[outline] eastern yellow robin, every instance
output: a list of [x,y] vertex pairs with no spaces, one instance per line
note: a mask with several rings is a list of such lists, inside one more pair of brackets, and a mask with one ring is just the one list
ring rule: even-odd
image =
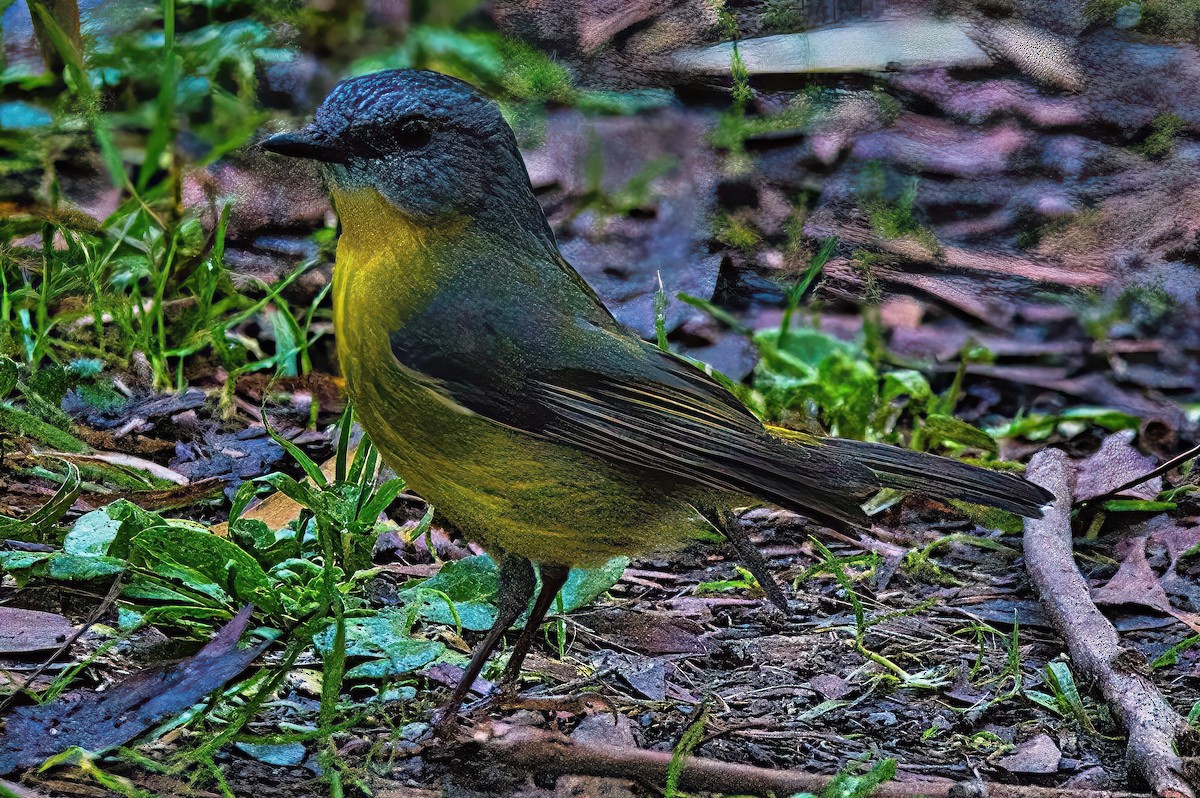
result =
[[693,365],[650,344],[618,323],[562,255],[534,194],[513,134],[495,105],[462,81],[431,71],[393,70],[345,80],[332,91],[307,127],[267,138],[266,150],[319,161],[342,226],[332,283],[338,356],[360,421],[387,463],[467,537],[480,543],[498,561],[501,586],[496,623],[474,653],[442,719],[452,718],[501,636],[530,605],[540,572],[541,588],[503,677],[513,679],[569,569],[678,545],[711,521],[719,525],[776,604],[787,605],[762,556],[736,524],[725,523],[730,509],[762,501],[821,518],[863,523],[862,502],[884,487],[998,507],[1036,517],[1051,494],[1017,476],[886,445],[806,435],[766,426],[718,382]]

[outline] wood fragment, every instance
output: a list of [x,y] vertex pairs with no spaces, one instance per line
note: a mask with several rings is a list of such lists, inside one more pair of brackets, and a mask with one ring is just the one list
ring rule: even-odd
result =
[[[934,66],[979,67],[992,66],[992,60],[955,22],[931,18],[862,21],[825,27],[801,33],[783,34],[743,40],[737,43],[739,56],[750,74],[796,74],[816,72],[871,72],[907,67],[913,68]],[[675,67],[685,73],[725,75],[729,72],[734,43],[726,43],[680,51],[674,55]]]
[[[546,775],[579,775],[631,779],[652,786],[664,785],[672,753],[608,745],[589,745],[549,732],[528,727],[512,727],[497,724],[488,732],[480,732],[475,739],[486,755],[498,762]],[[777,770],[704,758],[690,757],[680,773],[679,786],[682,790],[748,795],[782,795],[800,792],[820,793],[832,780],[833,776],[797,770]],[[1145,794],[1072,788],[1054,788],[957,781],[945,778],[914,777],[883,783],[872,794],[874,798],[946,798],[966,796],[973,798],[1145,798]]]
[[1036,454],[1027,468],[1027,478],[1055,493],[1055,500],[1041,519],[1026,519],[1023,547],[1026,567],[1042,603],[1063,640],[1078,674],[1096,685],[1128,733],[1127,754],[1132,767],[1146,780],[1158,798],[1196,798],[1196,791],[1185,775],[1185,764],[1176,751],[1178,742],[1196,737],[1183,717],[1176,713],[1151,681],[1148,664],[1139,652],[1122,647],[1117,632],[1093,603],[1088,584],[1074,562],[1070,513],[1072,504],[1072,476],[1065,452],[1051,449]]

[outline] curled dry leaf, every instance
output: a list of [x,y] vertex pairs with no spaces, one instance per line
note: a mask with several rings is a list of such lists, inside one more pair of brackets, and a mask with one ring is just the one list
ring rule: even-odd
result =
[[[1135,433],[1131,430],[1125,430],[1106,437],[1097,453],[1078,463],[1076,475],[1076,501],[1084,501],[1102,496],[1154,469],[1156,463],[1153,457],[1141,454],[1131,445]],[[1119,493],[1123,497],[1147,500],[1154,500],[1162,490],[1162,477],[1156,477]]]

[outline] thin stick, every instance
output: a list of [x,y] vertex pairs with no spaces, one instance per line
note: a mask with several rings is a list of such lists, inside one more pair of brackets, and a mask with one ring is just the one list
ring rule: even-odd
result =
[[[553,733],[527,727],[497,727],[494,736],[477,740],[492,759],[530,771],[551,775],[581,775],[633,780],[651,786],[664,785],[672,757],[672,753],[618,746],[581,743]],[[785,795],[800,792],[819,793],[835,778],[829,775],[797,770],[776,770],[703,758],[692,757],[685,760],[678,785],[682,790],[747,795]],[[1146,798],[1145,794],[1073,788],[1063,789],[973,782],[963,783],[951,779],[920,777],[883,783],[872,793],[873,798],[946,798],[966,794],[975,798]]]
[[1076,566],[1073,553],[1071,524],[1072,482],[1067,457],[1061,450],[1048,450],[1038,453],[1028,465],[1027,478],[1055,493],[1055,500],[1041,519],[1026,519],[1023,547],[1026,567],[1042,603],[1065,644],[1072,660],[1083,676],[1094,683],[1128,732],[1127,754],[1133,768],[1139,772],[1159,798],[1196,798],[1195,790],[1184,775],[1186,766],[1176,751],[1176,741],[1194,736],[1187,723],[1168,703],[1150,679],[1148,666],[1141,653],[1122,647],[1117,632],[1092,601],[1088,584]]

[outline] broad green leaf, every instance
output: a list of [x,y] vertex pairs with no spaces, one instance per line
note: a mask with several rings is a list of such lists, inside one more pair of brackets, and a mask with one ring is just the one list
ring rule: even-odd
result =
[[[488,630],[496,620],[496,609],[494,604],[498,591],[498,570],[493,560],[485,554],[459,560],[445,563],[437,574],[416,586],[400,592],[400,598],[407,602],[416,602],[420,616],[430,622],[461,626],[472,631]],[[453,613],[447,603],[447,597],[453,605]]]
[[600,567],[589,569],[572,569],[561,591],[563,612],[569,613],[590,604],[615,584],[621,577],[630,560],[625,557],[617,557]]
[[[153,568],[165,564],[175,566],[175,573],[184,576],[195,573],[211,584],[220,588],[239,604],[253,603],[269,614],[277,616],[282,614],[282,606],[265,572],[257,561],[235,544],[206,531],[175,526],[158,526],[139,533],[130,543],[130,560]],[[190,587],[212,594],[207,587],[193,578],[184,578]]]
[[48,563],[46,575],[53,579],[69,581],[87,581],[115,576],[126,569],[125,561],[110,557],[83,556],[68,554],[55,554]]
[[753,336],[760,349],[774,350],[775,354],[783,356],[782,362],[776,361],[771,365],[781,365],[785,363],[795,369],[798,363],[802,374],[806,368],[814,368],[831,356],[838,355],[856,357],[860,354],[855,346],[817,330],[805,327],[789,330],[780,347],[779,342],[779,329],[772,328],[761,331]]
[[78,519],[64,538],[63,549],[65,553],[83,556],[102,556],[108,554],[108,549],[117,536],[122,526],[122,521],[111,516],[106,507],[85,514]]
[[[402,607],[391,607],[371,616],[346,620],[345,658],[350,659],[368,659],[346,672],[346,678],[388,678],[415,671],[436,660],[446,649],[440,642],[414,639],[409,635],[408,610]],[[313,638],[314,645],[323,657],[330,654],[335,635],[335,625],[331,623]]]
[[133,537],[148,529],[166,524],[166,520],[156,513],[148,511],[125,499],[120,499],[103,508],[110,518],[120,522],[119,530],[109,545],[107,554],[116,557],[127,557],[129,552],[129,544]]
[[46,561],[55,555],[51,552],[0,551],[0,573],[13,573],[26,570]]
[[983,450],[992,454],[998,454],[998,449],[995,440],[984,431],[951,416],[936,414],[930,414],[925,420],[925,429],[928,439],[932,441],[949,441],[960,445]]
[[883,377],[884,382],[880,397],[881,403],[888,403],[902,396],[910,396],[914,401],[921,402],[929,399],[932,395],[932,390],[926,378],[919,372],[908,369],[887,372]]

